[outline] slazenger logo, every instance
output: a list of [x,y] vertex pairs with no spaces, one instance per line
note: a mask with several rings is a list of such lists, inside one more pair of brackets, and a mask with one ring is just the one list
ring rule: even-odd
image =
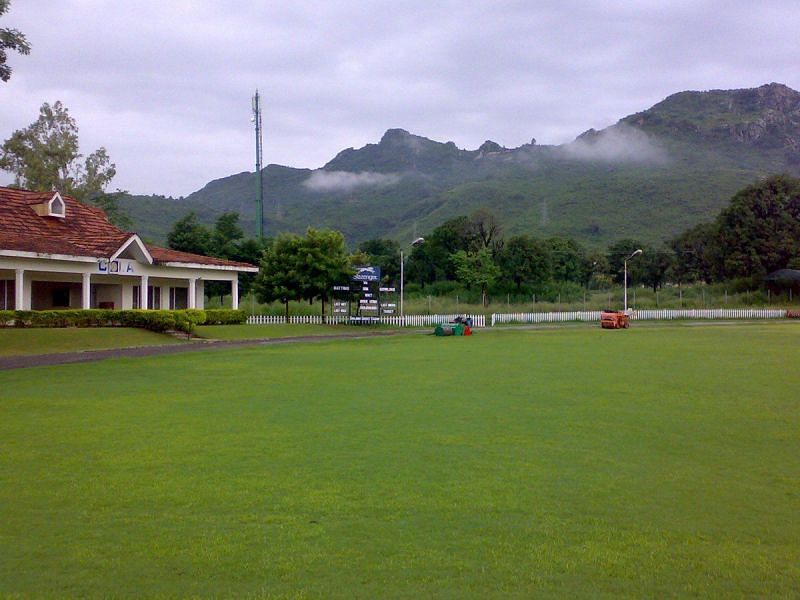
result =
[[359,267],[357,272],[353,279],[359,281],[376,281],[380,279],[380,274],[379,270],[375,267]]
[[118,260],[108,261],[110,260],[100,260],[98,263],[98,271],[102,273],[116,273],[129,274],[134,273],[133,263],[127,262],[122,262]]

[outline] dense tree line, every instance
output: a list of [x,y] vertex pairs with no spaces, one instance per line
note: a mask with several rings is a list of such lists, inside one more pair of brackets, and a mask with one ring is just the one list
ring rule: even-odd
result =
[[[800,268],[800,180],[785,176],[773,176],[741,190],[713,222],[699,224],[657,248],[633,239],[620,239],[601,252],[572,239],[560,237],[538,238],[527,235],[502,236],[502,225],[486,209],[447,220],[426,236],[424,242],[406,248],[405,282],[433,294],[466,288],[484,301],[492,294],[523,296],[538,295],[545,299],[586,289],[598,289],[622,283],[625,261],[639,248],[643,252],[628,261],[628,280],[631,285],[644,285],[656,290],[666,283],[718,282],[736,279],[751,290],[762,285],[764,275],[781,268]],[[375,239],[362,242],[352,254],[347,253],[343,236],[339,232],[309,229],[304,236],[283,234],[262,244],[244,238],[235,213],[226,213],[220,217],[212,230],[198,223],[194,213],[177,222],[167,241],[172,248],[260,264],[261,270],[253,285],[260,302],[282,301],[287,309],[291,300],[321,300],[323,313],[333,285],[346,281],[354,266],[367,265],[380,266],[385,282],[399,281],[401,247],[395,240]],[[243,295],[249,291],[251,281],[239,287]]]
[[[243,231],[239,225],[239,214],[234,212],[224,213],[217,219],[212,229],[198,222],[196,214],[191,212],[174,224],[167,238],[167,245],[171,249],[258,265],[262,258],[264,245],[256,239],[245,239]],[[209,282],[205,287],[205,295],[222,297],[230,291],[228,284],[220,282]],[[255,278],[255,274],[243,273],[239,275],[239,296],[245,296],[251,291]]]
[[[612,244],[603,252],[588,247],[573,239],[558,237],[538,238],[522,234],[502,239],[500,224],[486,211],[450,219],[435,229],[422,244],[414,247],[406,268],[407,280],[424,287],[451,281],[480,292],[527,294],[562,288],[564,284],[586,287],[603,287],[611,283],[622,283],[625,259],[639,248],[644,252],[628,262],[629,284],[648,286],[655,291],[666,283],[716,282],[738,280],[742,287],[753,289],[761,286],[764,275],[782,268],[800,268],[800,180],[783,175],[766,178],[740,191],[712,223],[700,223],[659,247],[648,245],[634,239],[622,239]],[[373,240],[361,245],[375,263],[392,273],[399,259],[397,247]],[[381,248],[381,253],[371,254],[370,248]]]

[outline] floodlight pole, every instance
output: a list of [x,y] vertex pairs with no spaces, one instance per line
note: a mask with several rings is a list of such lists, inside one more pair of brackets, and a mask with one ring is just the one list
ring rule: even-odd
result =
[[642,253],[642,249],[636,249],[631,255],[624,259],[624,311],[626,314],[628,310],[627,295],[627,262],[636,256]]

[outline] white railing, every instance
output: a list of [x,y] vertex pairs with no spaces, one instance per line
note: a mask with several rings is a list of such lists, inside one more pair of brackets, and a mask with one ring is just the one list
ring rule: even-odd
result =
[[[485,327],[486,319],[484,315],[413,315],[385,317],[381,317],[380,324],[398,327],[415,327],[432,326],[451,322],[458,316],[472,319],[473,327]],[[252,325],[260,325],[283,324],[287,322],[285,316],[267,315],[249,315],[246,323]],[[323,324],[322,315],[298,315],[289,317],[289,324]],[[346,316],[327,316],[325,320],[326,324],[348,324],[352,321]]]
[[507,323],[536,323],[557,322],[580,321],[599,321],[601,311],[566,311],[564,312],[515,313],[497,314],[491,314],[491,325]]
[[[631,320],[666,320],[689,319],[711,320],[722,319],[778,319],[786,317],[786,311],[782,309],[659,309],[631,311]],[[491,315],[491,325],[510,323],[535,323],[581,321],[600,321],[601,311],[573,311],[571,312],[511,313]]]
[[381,317],[381,323],[399,327],[413,327],[434,326],[438,324],[446,324],[452,322],[458,317],[467,318],[472,319],[472,326],[478,328],[485,327],[486,319],[485,315],[466,315],[449,314],[447,315],[412,315],[385,317]]
[[687,319],[769,319],[784,318],[787,310],[777,309],[657,309],[655,310],[645,310],[633,311],[631,316],[632,320],[664,320]]
[[[731,319],[780,319],[786,317],[786,310],[778,309],[752,308],[748,309],[664,309],[631,311],[631,320],[674,320],[687,319],[708,320]],[[571,322],[599,322],[601,311],[566,311],[562,312],[508,313],[492,314],[489,322],[492,327],[498,324],[511,324]],[[471,318],[475,328],[486,327],[486,317],[482,315],[450,315],[414,315],[381,317],[380,324],[398,327],[423,327],[449,323],[459,316]],[[249,315],[246,322],[252,325],[283,324],[287,322],[285,316],[265,315]],[[295,315],[289,317],[289,324],[323,324],[322,315]],[[346,316],[327,316],[324,322],[328,324],[349,324],[353,322]]]

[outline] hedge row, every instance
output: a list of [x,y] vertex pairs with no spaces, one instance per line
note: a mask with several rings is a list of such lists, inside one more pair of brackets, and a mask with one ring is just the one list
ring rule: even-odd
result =
[[205,309],[206,317],[205,325],[212,325],[245,324],[248,315],[242,310],[220,309]]
[[16,327],[20,328],[37,327],[135,327],[160,332],[171,330],[184,332],[188,334],[192,333],[197,325],[202,324],[206,321],[206,312],[202,310],[120,310],[90,309],[85,310],[19,311],[0,311],[0,327]]

